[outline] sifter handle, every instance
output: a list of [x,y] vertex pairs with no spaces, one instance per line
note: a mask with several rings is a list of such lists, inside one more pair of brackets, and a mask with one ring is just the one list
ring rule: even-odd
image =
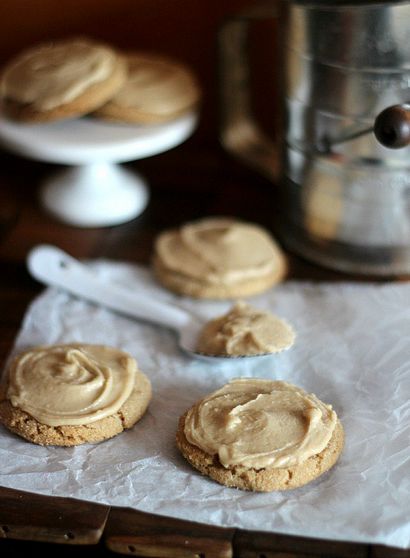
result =
[[397,149],[410,145],[410,103],[404,103],[388,107],[381,112],[376,118],[373,126],[353,132],[346,133],[336,138],[323,137],[318,145],[318,150],[327,154],[333,146],[349,141],[373,132],[378,142],[386,148]]
[[384,146],[388,148],[395,149],[406,147],[410,144],[410,104],[405,103],[400,105],[394,105],[385,109],[376,117],[374,125],[374,133],[378,141]]

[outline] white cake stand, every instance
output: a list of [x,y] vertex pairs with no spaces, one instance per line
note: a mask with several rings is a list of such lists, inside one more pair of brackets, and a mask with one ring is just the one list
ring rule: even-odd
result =
[[130,172],[117,164],[151,156],[168,150],[180,144],[192,134],[197,122],[197,113],[192,113],[166,124],[141,126],[111,123],[89,118],[84,118],[53,123],[29,125],[15,123],[0,116],[0,141],[5,148],[19,155],[46,162],[70,165],[46,181],[41,187],[40,198],[44,207],[60,220],[72,225],[84,227],[109,226],[129,221],[139,215],[146,207],[148,200],[148,188],[146,182],[135,172]]

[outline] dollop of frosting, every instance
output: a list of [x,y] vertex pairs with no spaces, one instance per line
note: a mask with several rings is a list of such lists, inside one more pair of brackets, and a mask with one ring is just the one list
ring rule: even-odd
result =
[[91,423],[115,413],[129,397],[134,387],[138,363],[129,354],[117,349],[101,345],[79,344],[67,344],[39,347],[29,350],[16,357],[10,367],[9,371],[7,396],[12,405],[20,408],[42,423],[50,426],[73,425],[82,425]]
[[118,60],[116,53],[108,46],[85,39],[79,38],[38,45],[25,51],[10,61],[3,72],[1,84],[1,92],[3,96],[23,104],[31,104],[38,110],[50,110],[65,103],[69,102],[81,95],[88,87],[106,79],[111,75]]
[[248,279],[258,278],[262,276],[268,275],[281,266],[283,257],[279,248],[267,231],[257,225],[228,218],[218,217],[211,217],[183,225],[177,230],[166,231],[159,236],[156,243],[156,252],[162,265],[168,269],[202,282],[213,284],[229,285]]
[[302,389],[287,382],[248,378],[233,380],[221,388],[203,399],[188,411],[185,421],[184,433],[188,441],[211,455],[217,455],[221,464],[226,468],[239,465],[248,468],[260,469],[268,467],[283,468],[301,464],[310,457],[319,453],[326,447],[332,436],[338,418],[330,405],[323,403],[313,394],[309,394]]
[[274,353],[287,349],[293,345],[295,338],[294,329],[283,320],[267,312],[259,310],[241,301],[236,303],[229,312],[207,323],[201,332],[198,341],[197,350],[205,354],[233,356]]
[[197,102],[200,95],[199,88],[191,72],[181,64],[167,59],[163,59],[155,55],[131,54],[126,57],[128,69],[128,78],[122,87],[111,100],[110,103],[147,112],[161,115],[181,111]]

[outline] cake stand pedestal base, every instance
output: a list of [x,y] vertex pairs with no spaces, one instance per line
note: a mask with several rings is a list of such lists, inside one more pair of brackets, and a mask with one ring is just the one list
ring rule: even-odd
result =
[[43,207],[57,218],[70,225],[82,227],[99,227],[115,225],[132,220],[143,212],[148,202],[148,186],[133,168],[131,173],[118,164],[157,155],[179,145],[193,133],[198,121],[198,113],[191,112],[171,122],[155,125],[131,125],[107,122],[85,117],[76,119],[34,125],[17,123],[0,116],[0,145],[20,155],[45,162],[71,165],[45,181],[40,187],[40,200]]
[[115,163],[98,162],[86,165],[73,166],[59,172],[44,182],[40,192],[40,198],[43,205],[48,211],[60,220],[71,225],[85,227],[95,227],[115,225],[134,219],[144,210],[148,202],[148,189],[145,182],[135,171],[130,172]]

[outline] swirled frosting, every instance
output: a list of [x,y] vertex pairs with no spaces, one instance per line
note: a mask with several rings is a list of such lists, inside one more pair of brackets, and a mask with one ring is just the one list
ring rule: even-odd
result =
[[38,110],[49,110],[75,99],[90,86],[106,79],[111,75],[118,60],[116,53],[108,46],[85,39],[80,38],[44,44],[26,50],[9,62],[2,75],[1,90],[3,96],[23,104],[32,104]]
[[263,277],[275,271],[282,261],[282,253],[270,235],[263,229],[257,225],[228,218],[212,217],[186,224],[177,230],[166,231],[157,238],[156,251],[162,265],[168,269],[199,281],[214,284],[231,285],[245,280]]
[[135,53],[127,55],[128,76],[126,81],[110,102],[122,107],[131,108],[158,115],[171,113],[183,110],[198,101],[200,93],[195,80],[190,71],[181,64],[153,55]]
[[225,467],[240,466],[257,469],[268,467],[282,468],[297,465],[322,451],[330,441],[337,421],[337,417],[331,406],[323,403],[313,394],[309,394],[302,389],[287,382],[248,378],[234,380],[203,399],[188,411],[185,421],[184,433],[188,441],[197,446],[210,455],[218,455],[221,464]]
[[279,352],[290,347],[294,343],[295,335],[293,329],[283,320],[269,313],[257,309],[243,302],[237,302],[229,312],[207,323],[199,336],[197,350],[202,353],[216,355],[247,355]]
[[42,423],[50,426],[73,425],[82,425],[91,423],[115,413],[129,397],[134,387],[137,365],[135,359],[128,354],[117,349],[100,345],[80,344],[69,344],[39,347],[25,352],[15,358],[9,369],[9,382],[7,395],[12,405],[20,408]]

